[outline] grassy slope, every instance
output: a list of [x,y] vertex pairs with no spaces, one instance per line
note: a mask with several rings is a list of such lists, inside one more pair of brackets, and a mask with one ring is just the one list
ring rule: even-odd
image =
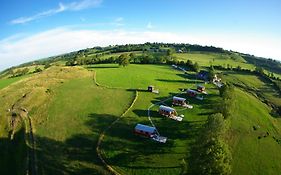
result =
[[13,83],[18,81],[29,76],[30,75],[24,75],[26,76],[22,76],[13,78],[4,79],[0,79],[0,89],[4,88],[8,86]]
[[194,52],[196,53],[178,53],[174,55],[181,60],[188,60],[188,59],[194,62],[198,62],[199,65],[202,66],[217,65],[225,66],[226,68],[227,64],[228,64],[234,67],[237,67],[239,64],[242,68],[253,69],[254,69],[254,66],[250,64],[246,63],[246,61],[242,60],[235,60],[221,56],[221,54],[211,53],[198,53]]
[[[178,107],[176,108],[180,114],[185,114],[184,121],[179,123],[175,121],[161,117],[157,114],[158,106],[152,107],[151,115],[159,131],[163,136],[167,136],[169,140],[167,144],[161,144],[136,136],[132,133],[134,126],[138,123],[149,124],[147,116],[147,109],[151,104],[167,98],[173,93],[179,93],[179,88],[183,88],[194,87],[194,82],[183,77],[183,73],[173,69],[169,66],[145,65],[133,65],[123,68],[100,68],[104,66],[99,64],[98,68],[94,68],[97,72],[97,79],[99,83],[111,86],[136,89],[134,88],[146,89],[149,84],[157,85],[155,86],[161,90],[159,95],[144,92],[140,92],[137,102],[129,113],[110,130],[103,143],[102,147],[110,164],[112,164],[117,170],[126,174],[179,174],[183,168],[181,164],[183,159],[188,163],[189,159],[190,148],[202,124],[206,119],[207,114],[210,112],[208,104],[217,98],[217,90],[212,89],[213,85],[207,85],[208,90],[211,94],[207,99],[202,102],[193,99],[189,99],[194,106],[193,110],[184,110]],[[171,100],[165,103],[171,106]]]
[[[235,94],[236,96],[236,106],[237,104],[236,112],[231,119],[230,142],[233,152],[233,174],[275,174],[281,171],[281,167],[280,163],[281,157],[281,145],[276,142],[273,138],[274,136],[280,139],[281,137],[281,123],[280,119],[273,118],[269,114],[270,111],[267,106],[251,95],[237,89]],[[260,127],[255,131],[253,130],[253,126]],[[268,131],[270,135],[265,138],[262,136],[266,135]],[[261,136],[262,138],[258,140],[258,136]]]
[[281,101],[280,94],[274,89],[273,85],[268,82],[262,78],[259,77],[250,73],[245,73],[231,72],[232,71],[225,73],[224,78],[227,81],[233,83],[239,84],[247,88],[250,88],[263,94],[265,98],[274,103],[278,105],[281,105]]
[[[62,86],[54,90],[55,97],[49,105],[47,109],[48,111],[46,115],[40,116],[40,123],[36,128],[36,132],[38,139],[38,144],[40,151],[38,151],[40,173],[45,174],[67,173],[74,174],[96,174],[105,173],[96,156],[95,147],[99,133],[127,108],[133,97],[133,93],[123,90],[112,90],[99,88],[94,85],[91,76],[90,78],[76,79],[63,84]],[[37,113],[41,113],[42,108],[35,112]]]
[[[9,128],[7,120],[9,120],[11,114],[6,111],[19,99],[22,99],[17,106],[26,108],[33,122],[33,127],[37,144],[37,153],[39,169],[39,174],[80,174],[96,174],[105,173],[104,169],[100,166],[95,153],[95,147],[98,134],[112,121],[128,107],[133,97],[133,93],[123,90],[109,90],[95,87],[92,78],[92,73],[78,67],[69,68],[65,67],[53,67],[41,73],[28,78],[17,83],[12,84],[8,87],[0,90],[0,122],[1,149],[3,154],[0,158],[0,162],[4,162],[7,164],[1,163],[2,168],[1,172],[13,172],[10,170],[15,170],[13,174],[21,174],[25,166],[25,161],[16,164],[14,160],[25,160],[25,156],[21,150],[25,149],[24,144],[23,134],[18,134],[20,139],[13,139],[16,141],[9,141],[8,136]],[[8,145],[17,144],[17,150]],[[13,154],[5,154],[11,152],[13,150]],[[23,94],[27,94],[24,99]],[[113,96],[118,98],[112,98]]]

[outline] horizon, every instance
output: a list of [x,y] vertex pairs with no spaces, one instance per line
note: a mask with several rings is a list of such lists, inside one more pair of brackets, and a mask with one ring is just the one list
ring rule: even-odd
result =
[[0,34],[0,57],[2,62],[0,66],[0,71],[15,66],[28,62],[53,56],[88,48],[99,46],[103,47],[111,45],[130,44],[139,44],[149,42],[198,44],[198,45],[219,47],[227,50],[231,50],[260,57],[269,58],[281,61],[281,53],[278,48],[281,44],[281,34],[279,30],[281,26],[281,13],[279,9],[281,2],[276,0],[268,2],[249,0],[245,1],[225,2],[220,0],[213,2],[202,1],[198,2],[187,2],[180,0],[172,2],[156,0],[148,4],[144,1],[127,2],[123,0],[116,2],[112,0],[70,0],[41,2],[39,3],[34,0],[17,2],[15,1],[4,1],[0,7],[1,11],[0,26],[2,30]]

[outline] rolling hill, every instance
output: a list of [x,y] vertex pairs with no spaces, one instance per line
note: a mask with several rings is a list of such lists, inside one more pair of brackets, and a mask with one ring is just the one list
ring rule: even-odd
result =
[[[180,44],[147,43],[138,45],[111,46],[103,48],[97,47],[83,50],[36,61],[7,69],[0,74],[0,174],[57,174],[203,174],[205,170],[212,174],[274,174],[281,171],[281,118],[280,63],[273,60],[258,58],[245,54],[224,50],[219,48]],[[160,135],[167,137],[167,143],[162,143],[134,134],[134,128],[138,123],[156,127]],[[160,105],[171,106],[183,117],[181,122],[160,115],[158,111]],[[196,99],[186,93],[187,88],[196,90],[198,85],[203,85],[206,89],[203,100]],[[186,98],[192,109],[173,105],[172,96]],[[223,88],[212,82],[215,73],[221,79]],[[204,81],[196,75],[202,70],[209,74]],[[148,85],[153,85],[160,93],[147,92]],[[203,165],[198,168],[198,156]],[[212,157],[213,153],[221,156]]]

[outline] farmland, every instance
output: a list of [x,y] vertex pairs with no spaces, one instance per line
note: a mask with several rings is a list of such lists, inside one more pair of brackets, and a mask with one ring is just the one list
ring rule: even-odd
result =
[[[190,70],[185,72],[166,64],[131,64],[124,66],[119,66],[116,62],[104,64],[88,64],[65,66],[67,59],[51,61],[51,67],[46,69],[41,65],[42,71],[37,73],[29,72],[25,75],[12,78],[3,77],[0,81],[0,130],[1,142],[0,147],[3,151],[0,161],[6,163],[0,164],[0,173],[22,174],[28,166],[34,166],[38,174],[110,174],[109,170],[99,158],[96,149],[102,133],[104,134],[99,145],[100,152],[106,163],[116,172],[123,174],[136,174],[140,175],[157,174],[192,174],[195,149],[200,140],[205,125],[210,115],[217,112],[217,108],[221,103],[222,99],[219,88],[214,85],[197,79],[196,72]],[[281,104],[278,88],[271,81],[254,73],[256,67],[237,55],[234,60],[233,55],[224,53],[198,52],[174,53],[173,57],[179,61],[185,61],[190,60],[199,64],[201,70],[209,70],[209,65],[220,65],[226,70],[215,70],[225,83],[231,84],[234,88],[234,110],[230,117],[223,120],[229,125],[223,136],[223,141],[229,146],[232,157],[231,165],[233,174],[275,174],[281,170],[279,163],[281,148],[280,144],[281,136],[281,119],[273,114],[271,105],[277,106]],[[148,125],[154,124],[161,135],[168,138],[165,144],[134,135],[134,128],[138,123]],[[162,116],[157,112],[160,105],[172,106],[180,114],[184,115],[183,121],[179,122]],[[181,89],[195,89],[198,84],[204,85],[208,94],[201,100],[189,97]],[[175,95],[186,99],[194,107],[191,109],[172,105],[172,99]],[[130,52],[103,54],[100,59],[105,60],[110,57],[119,57],[123,54],[130,54]],[[159,90],[159,94],[147,92],[148,85],[152,85]],[[35,147],[31,147],[28,135],[31,131],[35,139]],[[36,161],[29,161],[31,154],[26,152],[34,148]],[[247,71],[232,70],[228,65],[235,67],[239,66]],[[28,116],[21,115],[18,111],[28,110]],[[134,56],[143,57],[142,52],[136,51]],[[17,113],[17,119],[13,120],[13,112]],[[32,70],[37,66],[27,66]],[[164,54],[160,52],[155,58]]]

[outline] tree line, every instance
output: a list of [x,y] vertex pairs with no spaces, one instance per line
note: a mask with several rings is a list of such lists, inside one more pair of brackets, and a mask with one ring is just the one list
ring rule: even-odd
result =
[[191,174],[197,174],[202,175],[209,174],[226,175],[231,174],[232,170],[231,165],[232,157],[231,152],[228,146],[225,142],[224,137],[229,128],[229,120],[227,120],[233,113],[235,104],[234,103],[234,86],[227,84],[219,89],[221,98],[221,102],[218,106],[214,106],[215,113],[210,115],[207,120],[207,121],[203,126],[203,128],[200,132],[196,142],[191,156],[193,161],[191,163]]

